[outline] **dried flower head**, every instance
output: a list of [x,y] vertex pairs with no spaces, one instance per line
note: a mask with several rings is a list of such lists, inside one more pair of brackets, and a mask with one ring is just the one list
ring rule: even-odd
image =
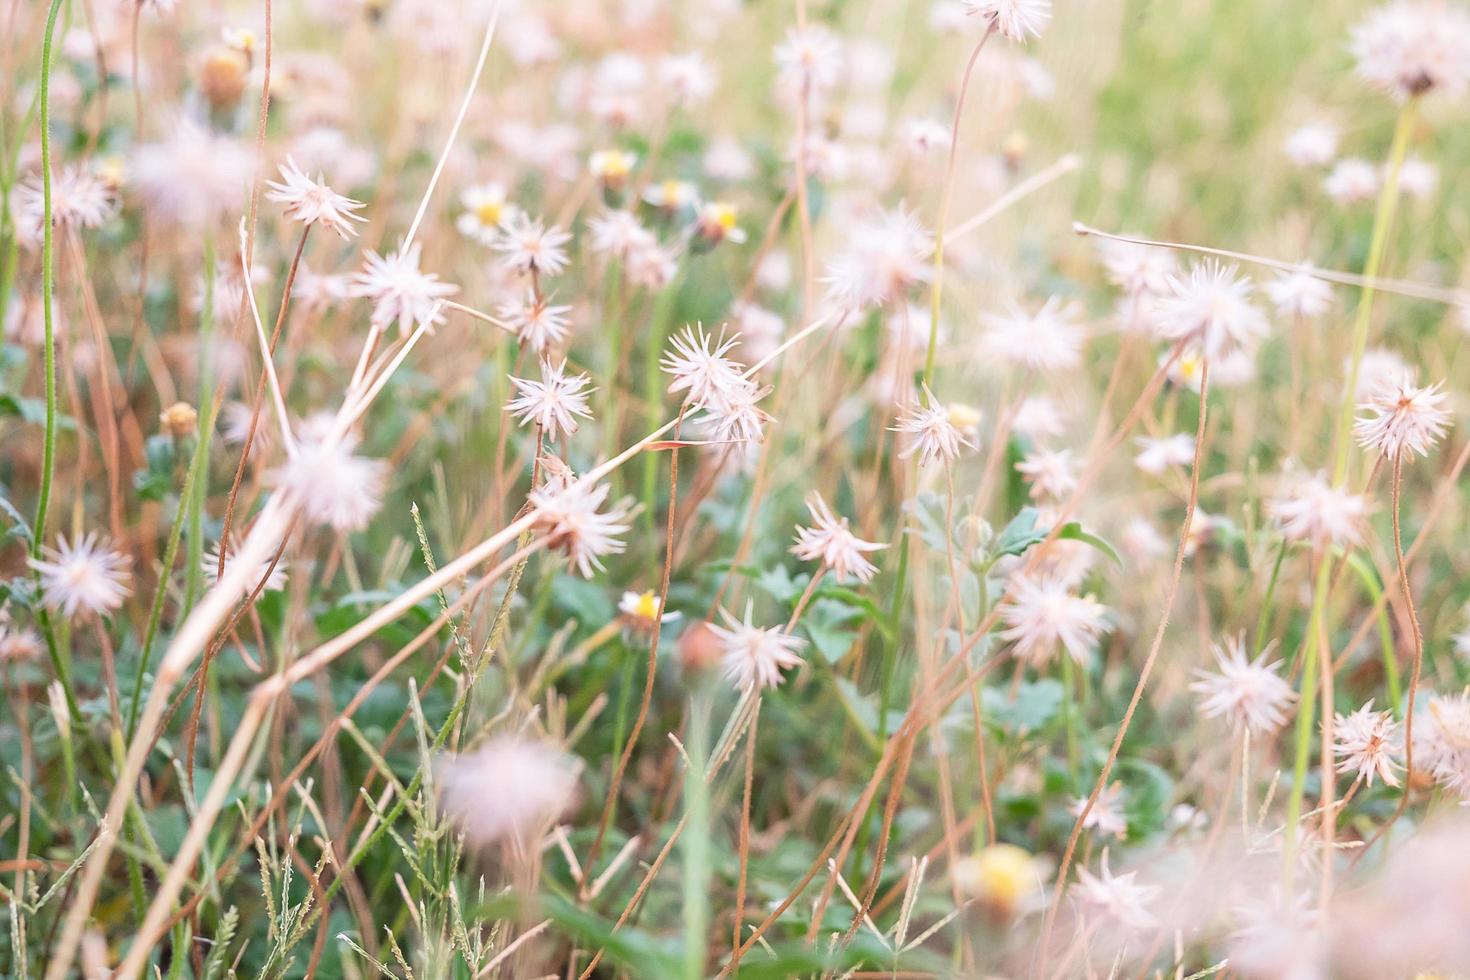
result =
[[723,667],[724,675],[742,692],[780,686],[783,670],[799,667],[803,662],[799,652],[805,647],[805,641],[776,627],[766,628],[755,627],[751,622],[752,605],[748,603],[743,620],[737,619],[724,609],[719,609],[726,626],[710,626],[724,646]]
[[862,583],[869,583],[878,570],[864,555],[885,549],[888,545],[861,540],[850,531],[846,517],[838,518],[833,514],[820,494],[814,491],[807,499],[807,508],[812,517],[814,527],[796,527],[796,542],[790,551],[802,560],[821,562],[825,568],[831,570],[839,583],[853,579]]
[[1352,30],[1351,50],[1357,62],[1357,73],[1368,83],[1401,101],[1436,90],[1455,98],[1463,95],[1470,83],[1470,15],[1458,6],[1433,0],[1397,0],[1369,12]]
[[320,223],[345,239],[356,236],[356,231],[350,222],[366,220],[355,212],[363,207],[363,203],[334,192],[325,182],[325,178],[320,175],[314,180],[298,168],[294,160],[289,155],[286,163],[280,167],[281,181],[267,181],[267,199],[285,204],[284,215],[307,225]]
[[1336,714],[1333,727],[1334,751],[1338,758],[1337,772],[1347,774],[1353,774],[1371,786],[1376,776],[1389,786],[1398,787],[1396,756],[1400,755],[1398,725],[1388,711],[1373,711],[1372,699],[1349,715]]
[[1369,501],[1363,496],[1332,485],[1321,473],[1313,475],[1295,475],[1289,478],[1281,493],[1267,501],[1266,510],[1277,523],[1283,535],[1290,540],[1307,542],[1317,548],[1355,544],[1362,540],[1364,523],[1369,511]]
[[356,455],[358,438],[354,433],[338,434],[331,416],[319,415],[307,420],[287,461],[273,473],[272,480],[281,491],[294,495],[308,520],[344,533],[364,529],[381,506],[388,470],[383,461]]
[[1023,43],[1030,38],[1039,38],[1052,16],[1051,0],[966,0],[966,13],[977,16],[990,28],[1013,42]]
[[530,494],[529,502],[536,512],[536,526],[546,534],[548,548],[561,550],[584,578],[591,578],[594,572],[603,570],[602,557],[623,552],[627,545],[618,537],[629,530],[629,505],[621,500],[604,512],[599,511],[612,489],[607,483],[595,486],[581,482],[568,482],[563,479],[552,479]]
[[518,392],[506,406],[522,425],[533,421],[545,434],[546,438],[554,440],[564,434],[574,434],[578,428],[577,417],[592,418],[587,399],[593,391],[588,375],[583,374],[567,375],[565,359],[557,366],[548,361],[541,362],[541,381],[509,377],[510,382]]
[[437,275],[420,271],[421,245],[416,242],[406,248],[382,256],[371,250],[367,252],[363,268],[352,277],[349,289],[352,296],[369,298],[374,304],[372,323],[380,330],[396,322],[401,335],[408,335],[417,325],[427,323],[436,325],[442,322],[441,299],[457,292],[457,286],[440,282]]
[[1035,667],[1043,667],[1051,661],[1059,647],[1078,664],[1086,665],[1099,638],[1108,631],[1107,608],[1092,597],[1074,595],[1066,581],[1054,576],[1019,576],[1011,582],[1006,599],[1001,609],[1001,621],[1005,627],[999,634],[1000,638],[1013,644],[1015,657]]
[[42,547],[41,558],[29,559],[28,564],[39,574],[43,604],[72,617],[79,612],[101,615],[119,608],[130,591],[128,587],[130,561],[127,557],[112,550],[95,531],[72,542],[59,535],[56,547]]
[[557,275],[566,269],[569,262],[565,247],[571,239],[571,235],[555,226],[548,228],[538,219],[534,219],[518,211],[502,221],[499,235],[493,246],[502,254],[501,262],[506,268],[522,273],[549,276]]
[[1253,661],[1248,659],[1243,634],[1214,647],[1218,673],[1196,670],[1197,680],[1190,689],[1201,695],[1201,710],[1206,717],[1226,717],[1236,729],[1247,728],[1256,733],[1268,733],[1277,730],[1286,721],[1286,712],[1298,697],[1290,685],[1277,674],[1281,662],[1265,662],[1270,650],[1265,650]]
[[922,464],[937,459],[947,464],[957,458],[962,447],[971,446],[951,421],[949,408],[935,397],[926,384],[922,387],[925,404],[913,406],[897,419],[891,430],[911,436],[908,447],[900,452],[900,458],[908,458],[917,453]]
[[1445,398],[1440,382],[1420,389],[1403,377],[1396,385],[1379,387],[1360,403],[1360,408],[1367,413],[1358,417],[1353,428],[1361,446],[1392,460],[1400,459],[1407,451],[1425,457],[1450,426],[1452,414],[1441,406]]
[[1172,279],[1172,294],[1159,298],[1155,307],[1155,329],[1162,338],[1198,346],[1212,359],[1257,341],[1267,333],[1267,321],[1250,300],[1253,287],[1249,279],[1239,276],[1234,268],[1211,260],[1194,266],[1185,277]]
[[447,756],[440,761],[436,776],[441,788],[441,801],[445,815],[455,823],[471,846],[481,847],[503,843],[522,851],[533,848],[552,823],[570,808],[574,800],[579,777],[578,761],[543,740],[512,735],[494,737],[469,753]]
[[1085,914],[1114,926],[1130,930],[1153,929],[1158,923],[1158,917],[1149,909],[1162,893],[1158,886],[1142,884],[1137,881],[1138,870],[1115,876],[1110,870],[1108,853],[1105,848],[1101,860],[1099,874],[1095,875],[1082,866],[1077,869],[1078,879],[1070,888],[1069,894],[1082,908]]

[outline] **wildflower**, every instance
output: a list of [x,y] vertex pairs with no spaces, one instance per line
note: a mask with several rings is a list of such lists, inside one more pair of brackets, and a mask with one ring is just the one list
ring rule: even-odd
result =
[[291,296],[303,308],[312,312],[320,312],[335,306],[351,295],[351,278],[341,274],[318,273],[302,262],[292,283]]
[[748,603],[743,621],[735,618],[726,609],[719,610],[726,626],[710,626],[724,646],[723,673],[739,690],[751,692],[764,688],[776,688],[782,681],[782,671],[800,666],[804,662],[799,655],[806,641],[779,628],[758,628],[751,624],[752,605]]
[[647,240],[634,246],[626,256],[625,273],[630,284],[651,292],[658,292],[671,284],[678,269],[679,252],[673,247],[660,245],[651,235]]
[[917,453],[922,464],[938,459],[947,464],[958,457],[961,447],[971,445],[951,422],[949,408],[938,401],[926,384],[923,389],[926,405],[915,405],[897,419],[892,431],[904,433],[913,437],[910,445],[900,453],[900,458],[906,459]]
[[1439,176],[1438,171],[1434,165],[1417,157],[1410,156],[1403,161],[1400,167],[1398,180],[1400,191],[1407,197],[1419,200],[1426,200],[1432,197],[1438,185]]
[[1084,909],[1113,923],[1131,929],[1150,929],[1158,925],[1158,919],[1148,908],[1161,894],[1159,887],[1137,883],[1138,871],[1115,875],[1110,870],[1107,850],[1103,851],[1099,875],[1094,875],[1082,866],[1077,869],[1078,879],[1070,888],[1070,894]]
[[336,435],[334,418],[323,414],[312,417],[302,426],[296,446],[286,462],[272,474],[271,481],[283,492],[293,494],[308,520],[343,533],[364,529],[381,505],[387,476],[387,465],[383,461],[355,455],[359,437],[352,433]]
[[1336,127],[1323,121],[1315,121],[1304,124],[1289,135],[1283,147],[1286,156],[1290,162],[1300,167],[1324,166],[1336,158],[1339,142],[1339,134]]
[[656,69],[658,81],[669,94],[674,104],[685,109],[691,109],[708,100],[713,93],[716,85],[715,73],[703,56],[697,51],[665,56],[658,63]]
[[774,51],[780,79],[787,92],[800,92],[804,90],[821,91],[831,87],[840,79],[843,63],[843,50],[840,40],[828,29],[818,24],[810,24],[805,27],[790,29],[783,41]]
[[1142,437],[1135,440],[1140,449],[1134,460],[1136,466],[1145,473],[1157,475],[1172,467],[1186,466],[1192,463],[1195,450],[1195,439],[1192,434],[1181,433],[1161,438]]
[[[239,595],[246,595],[259,585],[263,592],[279,591],[285,588],[287,577],[287,571],[283,563],[266,558],[257,563],[240,587]],[[216,585],[220,577],[220,543],[216,542],[201,560],[201,570],[207,583],[211,587]],[[235,553],[226,551],[224,563],[226,575],[236,560]]]
[[589,171],[595,179],[610,187],[621,187],[626,181],[637,163],[637,155],[631,152],[613,149],[594,152],[589,159]]
[[594,252],[625,260],[633,250],[657,243],[653,233],[643,226],[636,216],[625,210],[608,210],[588,221],[589,245]]
[[1219,673],[1196,670],[1197,681],[1190,688],[1202,696],[1201,710],[1206,717],[1226,717],[1236,729],[1245,728],[1258,733],[1275,731],[1285,722],[1287,710],[1298,698],[1288,683],[1277,674],[1281,662],[1265,663],[1269,651],[1264,651],[1253,661],[1248,660],[1242,634],[1214,647]]
[[935,120],[922,118],[914,118],[905,122],[901,128],[900,141],[913,156],[926,156],[930,153],[949,149],[951,140],[949,127]]
[[1024,43],[1030,36],[1039,38],[1052,16],[1050,0],[966,0],[966,12],[973,16],[978,16],[989,28],[1016,43]]
[[385,256],[369,250],[362,269],[352,276],[349,288],[352,296],[370,298],[374,304],[372,319],[374,327],[381,330],[396,322],[401,335],[407,336],[419,324],[437,325],[442,322],[441,299],[458,291],[456,286],[440,282],[437,275],[420,271],[421,244],[416,242],[406,249],[402,248]]
[[1012,581],[1007,599],[1001,611],[1001,620],[1006,625],[999,635],[1003,640],[1014,643],[1014,652],[1017,658],[1037,668],[1047,665],[1059,645],[1078,665],[1085,665],[1098,639],[1108,631],[1107,609],[1090,596],[1074,596],[1063,581],[1049,577],[1020,576]]
[[1420,389],[1404,377],[1396,386],[1380,388],[1362,401],[1361,406],[1368,414],[1358,417],[1353,428],[1361,446],[1392,460],[1400,459],[1406,450],[1425,457],[1451,424],[1450,411],[1440,407],[1445,398],[1440,382]]
[[1314,319],[1323,315],[1331,309],[1334,299],[1331,285],[1313,274],[1309,265],[1305,270],[1283,274],[1265,286],[1266,293],[1279,313],[1299,319]]
[[814,492],[808,497],[807,508],[813,519],[814,527],[796,527],[796,543],[790,551],[803,561],[818,561],[833,572],[838,582],[846,582],[850,578],[862,583],[869,583],[878,570],[864,554],[883,550],[887,545],[865,541],[855,536],[849,528],[847,519],[835,517],[819,493]]
[[636,635],[646,637],[651,636],[655,626],[660,623],[666,623],[680,617],[678,612],[663,613],[661,599],[657,592],[649,590],[641,593],[628,591],[623,593],[618,608],[623,622],[630,632]]
[[746,233],[737,225],[738,213],[735,207],[727,202],[716,201],[707,203],[701,206],[696,218],[695,229],[701,239],[713,245],[726,241],[736,244],[742,244],[747,240]]
[[1099,239],[1099,248],[1108,278],[1128,296],[1163,295],[1170,291],[1172,279],[1177,270],[1177,263],[1172,252],[1167,249],[1107,239]]
[[708,334],[700,324],[686,329],[674,338],[660,362],[661,369],[673,377],[668,389],[670,393],[686,392],[686,400],[695,406],[704,407],[728,402],[741,388],[750,385],[737,363],[724,356],[740,343],[738,337],[728,340]]
[[[1127,825],[1126,815],[1121,811],[1123,786],[1118,783],[1113,783],[1100,794],[1083,820],[1083,829],[1093,831],[1102,836],[1109,836],[1120,839],[1126,837]],[[1071,809],[1072,815],[1080,817],[1086,808],[1087,799],[1075,799]]]
[[1237,910],[1239,926],[1229,937],[1227,948],[1231,969],[1251,978],[1278,978],[1282,980],[1326,980],[1328,974],[1325,965],[1326,951],[1321,916],[1305,897],[1293,898],[1277,893]]
[[988,314],[981,318],[987,329],[983,344],[987,353],[1013,365],[1044,373],[1060,372],[1076,367],[1079,362],[1084,338],[1082,328],[1074,321],[1078,311],[1074,305],[1064,304],[1058,297],[1051,297],[1035,313],[1029,313],[1012,303],[1004,315]]
[[1352,30],[1351,50],[1357,61],[1357,72],[1364,81],[1400,100],[1438,90],[1454,98],[1462,95],[1470,84],[1470,16],[1457,6],[1425,0],[1397,0],[1369,12]]
[[1053,400],[1045,396],[1036,395],[1025,398],[1021,403],[1012,421],[1012,428],[1016,433],[1034,441],[1061,436],[1065,429],[1065,421],[1061,411]]
[[771,387],[761,388],[747,380],[740,386],[730,391],[721,399],[704,405],[705,413],[697,420],[699,424],[710,427],[715,441],[740,443],[753,443],[762,441],[764,425],[771,420],[770,416],[758,407],[758,402],[771,392]]
[[1323,182],[1323,190],[1335,202],[1345,205],[1370,201],[1377,195],[1379,187],[1379,175],[1375,167],[1367,161],[1357,158],[1348,158],[1338,162]]
[[289,155],[286,163],[280,167],[281,181],[267,181],[267,199],[285,204],[284,215],[308,226],[319,222],[345,240],[355,236],[356,231],[349,222],[366,220],[353,212],[363,207],[363,203],[334,192],[320,175],[314,180],[300,170]]
[[[87,230],[97,228],[112,218],[117,212],[116,194],[112,186],[83,168],[74,166],[62,169],[53,176],[51,191],[51,221],[57,229]],[[17,189],[15,201],[16,220],[26,238],[41,240],[45,218],[44,185],[38,176],[26,182]]]
[[974,854],[961,858],[952,869],[951,875],[958,890],[962,895],[976,899],[994,920],[1006,922],[1018,915],[1034,909],[1041,903],[1044,894],[1043,865],[1037,858],[1020,847],[1003,843],[987,845]]
[[651,206],[670,213],[699,206],[699,193],[695,185],[687,181],[673,180],[666,180],[652,184],[643,191],[642,200]]
[[1416,714],[1413,735],[1413,761],[1415,769],[1429,772],[1441,784],[1464,797],[1470,798],[1470,694],[1432,695],[1428,698],[1426,711]]
[[228,206],[242,202],[255,166],[254,157],[236,140],[214,134],[187,119],[176,124],[167,142],[146,144],[138,150],[131,169],[134,182],[149,205],[151,215],[184,225],[199,226],[216,219]]
[[555,439],[562,434],[572,434],[578,430],[577,416],[592,418],[586,401],[594,389],[587,388],[591,381],[586,374],[567,375],[565,359],[559,366],[553,366],[548,360],[541,363],[541,382],[513,377],[508,378],[519,393],[508,402],[507,409],[523,424],[534,421],[547,438]]
[[470,752],[441,759],[437,774],[445,813],[459,828],[470,845],[482,847],[502,842],[525,851],[535,846],[541,834],[572,805],[578,782],[578,765],[573,758],[543,740],[511,735],[494,737]]
[[1398,726],[1388,711],[1373,712],[1373,700],[1369,701],[1350,715],[1336,714],[1333,729],[1335,754],[1340,758],[1336,769],[1340,773],[1353,773],[1371,787],[1376,775],[1392,788],[1399,785],[1395,772],[1398,767],[1395,761]]
[[537,297],[535,290],[527,290],[523,298],[504,303],[498,309],[499,316],[506,326],[515,332],[521,344],[538,355],[543,353],[547,348],[560,343],[568,333],[567,314],[571,311],[571,306],[553,306],[544,298]]
[[861,221],[849,237],[853,245],[829,264],[825,278],[829,296],[845,309],[861,310],[866,307],[885,304],[901,297],[911,286],[928,280],[934,273],[928,260],[933,252],[932,238],[909,210],[901,206],[893,210],[880,212]]
[[39,574],[43,603],[49,609],[62,611],[66,616],[75,616],[79,611],[100,615],[118,608],[130,591],[127,585],[129,558],[110,549],[108,543],[93,531],[73,542],[59,535],[57,547],[42,547],[42,559],[28,559],[28,565]]
[[503,254],[502,262],[505,267],[518,272],[540,275],[556,275],[566,269],[568,262],[565,246],[572,236],[555,226],[547,229],[540,220],[535,220],[522,213],[517,213],[502,221],[499,237],[494,247]]
[[1403,358],[1395,352],[1382,348],[1368,348],[1360,361],[1355,396],[1361,402],[1385,391],[1406,384],[1413,384],[1414,372]]
[[1311,476],[1297,476],[1289,480],[1284,492],[1267,502],[1267,511],[1276,521],[1283,535],[1289,540],[1310,542],[1316,548],[1355,544],[1361,541],[1364,521],[1370,508],[1366,498],[1330,484],[1321,474]]
[[594,486],[555,480],[532,492],[529,499],[537,515],[536,524],[546,535],[548,548],[561,550],[584,578],[591,578],[595,570],[603,570],[602,556],[623,553],[626,544],[618,538],[629,530],[629,508],[625,502],[617,502],[606,512],[599,511],[612,488],[607,484]]
[[1156,329],[1164,339],[1198,344],[1209,358],[1221,357],[1231,349],[1252,343],[1267,334],[1266,320],[1250,300],[1252,285],[1249,279],[1238,276],[1234,267],[1210,261],[1195,265],[1185,278],[1172,278],[1172,293],[1158,299]]
[[38,659],[42,651],[42,642],[40,636],[32,629],[18,627],[8,622],[0,621],[0,664],[10,664]]
[[1016,464],[1016,470],[1021,473],[1028,486],[1032,499],[1050,499],[1059,500],[1076,488],[1078,482],[1072,452],[1068,449],[1058,450],[1036,449]]
[[197,430],[198,412],[193,406],[183,402],[177,402],[160,412],[159,420],[161,429],[174,438],[183,438],[193,434]]
[[456,221],[456,228],[464,236],[487,246],[495,244],[500,223],[516,213],[515,206],[508,203],[506,189],[502,183],[490,182],[469,187],[460,195],[460,204],[463,209]]

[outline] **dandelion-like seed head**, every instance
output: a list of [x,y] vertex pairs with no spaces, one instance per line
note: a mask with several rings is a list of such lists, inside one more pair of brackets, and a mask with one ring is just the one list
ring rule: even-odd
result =
[[72,617],[80,612],[101,615],[119,608],[130,591],[128,584],[130,559],[114,550],[94,531],[72,541],[63,536],[58,537],[56,547],[42,547],[40,558],[30,559],[28,564],[39,574],[43,604]]
[[743,620],[737,619],[721,607],[720,614],[726,625],[710,627],[724,646],[722,665],[725,676],[741,691],[775,688],[782,682],[782,671],[800,666],[803,662],[799,652],[805,647],[805,641],[778,628],[759,628],[751,623],[752,607],[748,604]]

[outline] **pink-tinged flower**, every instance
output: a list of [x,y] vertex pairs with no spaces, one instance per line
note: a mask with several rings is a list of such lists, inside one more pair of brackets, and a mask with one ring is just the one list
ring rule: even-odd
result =
[[1036,449],[1028,453],[1015,467],[1029,487],[1029,493],[1033,500],[1060,500],[1077,488],[1078,480],[1072,451],[1068,449],[1056,450]]
[[34,629],[18,627],[11,623],[0,621],[0,664],[36,660],[41,655],[43,648],[41,637]]
[[494,737],[470,752],[441,759],[437,771],[445,815],[456,824],[470,845],[480,847],[503,843],[524,851],[534,847],[553,822],[569,809],[575,798],[580,769],[576,759],[542,740],[513,735]]
[[1290,134],[1284,144],[1284,152],[1289,161],[1299,167],[1320,167],[1332,162],[1338,153],[1339,135],[1336,127],[1327,122],[1315,121],[1302,125]]
[[81,612],[101,615],[119,608],[129,593],[129,558],[108,548],[108,543],[93,531],[72,543],[60,535],[56,547],[42,547],[41,558],[29,559],[28,564],[39,574],[43,604],[49,609],[59,610],[69,617]]
[[839,583],[853,579],[862,583],[869,583],[878,570],[864,555],[885,549],[888,545],[864,541],[853,534],[845,517],[839,518],[835,516],[819,493],[814,492],[808,497],[807,507],[812,517],[814,527],[796,527],[796,542],[790,551],[804,561],[818,561],[831,570]]
[[977,16],[990,28],[1015,43],[1024,43],[1030,38],[1039,38],[1052,16],[1051,0],[966,0],[966,10],[970,15]]
[[570,306],[551,305],[545,298],[538,298],[533,290],[527,290],[523,297],[501,304],[498,310],[499,318],[514,332],[524,347],[539,355],[564,340],[568,332],[567,314],[572,310]]
[[314,180],[297,167],[294,160],[288,156],[286,164],[280,167],[281,181],[267,181],[267,199],[286,205],[283,211],[287,217],[307,225],[321,223],[344,239],[355,237],[356,231],[350,222],[366,220],[355,212],[363,207],[363,203],[334,192],[320,175]]
[[1373,711],[1373,700],[1369,701],[1349,715],[1336,714],[1333,729],[1335,754],[1338,758],[1337,772],[1347,774],[1353,774],[1371,786],[1376,776],[1392,788],[1399,785],[1396,773],[1399,767],[1395,759],[1400,755],[1399,740],[1399,727],[1388,711]]
[[1271,733],[1284,725],[1287,711],[1298,697],[1290,685],[1277,674],[1281,662],[1266,663],[1267,650],[1253,661],[1248,660],[1242,635],[1214,647],[1218,673],[1196,670],[1197,681],[1190,688],[1201,696],[1201,711],[1207,717],[1226,717],[1236,729],[1247,728],[1256,733]]
[[586,374],[567,375],[565,359],[561,364],[554,366],[549,362],[541,362],[541,381],[509,377],[518,394],[509,401],[507,408],[522,425],[532,421],[544,431],[547,438],[554,440],[563,434],[574,434],[578,428],[577,417],[592,418],[587,399],[594,389],[589,388],[590,380]]
[[548,228],[540,221],[521,213],[516,213],[502,222],[499,236],[493,247],[503,255],[501,261],[504,266],[517,272],[553,276],[567,269],[568,261],[565,245],[571,240],[571,235],[555,226]]
[[608,484],[594,486],[555,478],[531,493],[529,501],[536,513],[536,526],[546,534],[548,548],[561,550],[584,578],[591,578],[594,572],[603,570],[602,557],[623,552],[626,546],[619,536],[629,531],[629,508],[626,502],[617,502],[605,512],[599,511],[612,489]]
[[[287,580],[287,568],[283,561],[273,561],[268,557],[257,562],[240,587],[240,595],[246,595],[260,584],[262,592],[280,591],[285,588]],[[211,587],[216,585],[220,577],[220,545],[217,541],[201,559],[201,570],[207,584]],[[237,559],[233,551],[227,551],[224,563],[226,576]]]
[[980,317],[987,330],[981,344],[987,354],[1015,366],[1046,374],[1065,371],[1077,367],[1086,335],[1077,320],[1078,310],[1074,304],[1065,304],[1059,297],[1050,297],[1036,312],[1029,312],[1012,303],[1005,314],[987,314]]
[[1369,84],[1401,100],[1433,91],[1440,91],[1452,97],[1463,95],[1470,84],[1470,15],[1456,5],[1430,0],[1398,0],[1370,11],[1352,30],[1351,50],[1357,61],[1357,73]]
[[880,212],[861,221],[849,236],[851,244],[828,265],[825,278],[830,298],[844,309],[859,310],[900,300],[910,287],[929,280],[934,272],[928,258],[933,254],[933,239],[910,211],[901,206],[895,209]]
[[1171,294],[1159,298],[1154,308],[1154,325],[1159,337],[1198,346],[1211,358],[1221,357],[1232,350],[1252,344],[1267,334],[1268,327],[1264,317],[1251,301],[1252,285],[1249,279],[1239,276],[1233,267],[1210,261],[1195,265],[1185,278],[1173,278]]
[[353,433],[337,436],[332,416],[320,415],[306,421],[289,459],[272,474],[272,482],[283,492],[293,494],[309,521],[346,533],[364,529],[381,506],[389,469],[384,461],[356,455],[358,437]]
[[1314,319],[1325,315],[1332,307],[1334,300],[1331,284],[1311,274],[1309,270],[1285,273],[1265,286],[1265,291],[1278,312],[1284,315],[1301,319]]
[[923,392],[926,404],[913,406],[897,419],[892,431],[900,432],[911,437],[907,448],[900,452],[900,458],[908,458],[917,453],[922,464],[937,459],[947,464],[957,458],[961,448],[970,445],[950,419],[950,408],[938,401],[925,384]]
[[1171,468],[1191,465],[1195,450],[1195,437],[1184,432],[1173,435],[1159,438],[1141,437],[1135,440],[1140,449],[1134,460],[1136,466],[1145,473],[1159,475]]
[[624,259],[634,250],[657,244],[654,234],[645,227],[634,214],[625,210],[608,210],[588,221],[589,242],[590,248],[597,253]]
[[1158,296],[1168,293],[1178,266],[1173,253],[1167,249],[1107,239],[1098,239],[1099,251],[1109,280],[1127,295],[1131,297]]
[[1440,382],[1420,389],[1404,378],[1396,386],[1379,388],[1359,405],[1367,414],[1357,418],[1353,428],[1361,446],[1392,460],[1401,458],[1406,451],[1426,457],[1451,424],[1451,413],[1441,406],[1445,398]]
[[782,680],[782,671],[800,666],[803,662],[799,652],[805,647],[805,641],[778,628],[757,628],[751,622],[752,607],[748,603],[743,622],[721,607],[720,614],[726,625],[709,627],[724,646],[723,672],[741,691],[778,687]]
[[1106,849],[1102,856],[1099,875],[1094,875],[1082,866],[1077,869],[1078,879],[1070,888],[1070,894],[1086,913],[1113,925],[1132,930],[1153,929],[1159,921],[1150,908],[1162,893],[1160,887],[1138,883],[1138,871],[1115,875],[1111,872]]
[[739,344],[739,337],[727,339],[707,333],[702,325],[688,326],[671,340],[669,349],[663,356],[660,363],[662,370],[673,377],[668,389],[670,393],[686,392],[685,398],[694,406],[703,407],[726,402],[740,389],[752,383],[744,377],[740,364],[725,356]]
[[[65,167],[53,176],[51,191],[51,219],[56,228],[82,230],[97,228],[112,218],[117,212],[116,194],[112,186],[82,167]],[[45,216],[44,186],[39,176],[19,186],[15,193],[15,220],[23,241],[41,241]]]
[[420,271],[421,244],[416,243],[385,256],[368,250],[363,268],[352,277],[350,289],[353,296],[369,298],[373,303],[372,323],[378,330],[396,322],[401,335],[408,335],[417,325],[426,323],[436,325],[443,322],[441,307],[442,299],[457,292],[456,286],[438,281],[438,275]]
[[[1083,820],[1083,828],[1102,836],[1122,839],[1126,836],[1127,826],[1126,815],[1123,810],[1123,786],[1118,783],[1113,783],[1099,795]],[[1081,816],[1088,801],[1083,798],[1075,800],[1071,808],[1072,816]]]
[[789,30],[784,40],[775,49],[775,59],[783,89],[791,93],[799,93],[804,89],[819,91],[832,87],[840,78],[843,67],[843,50],[841,41],[832,31],[818,24],[810,24],[803,28]]
[[1416,713],[1413,734],[1413,763],[1415,771],[1428,771],[1441,785],[1470,800],[1470,695],[1462,693],[1457,695],[1430,695],[1424,710]]
[[1290,540],[1307,542],[1317,548],[1356,544],[1362,540],[1364,524],[1370,508],[1367,498],[1330,484],[1322,474],[1310,476],[1299,475],[1289,479],[1282,493],[1267,501],[1266,510],[1277,523],[1283,535]]
[[1347,158],[1338,162],[1323,181],[1323,190],[1334,202],[1344,205],[1357,204],[1373,200],[1379,192],[1380,182],[1378,170],[1368,161],[1358,158]]
[[1107,609],[1090,596],[1074,596],[1064,581],[1048,577],[1017,577],[1011,584],[1008,596],[1001,610],[1001,620],[1006,626],[999,634],[1002,640],[1014,643],[1015,657],[1035,667],[1041,667],[1050,662],[1059,646],[1079,665],[1085,665],[1100,637],[1108,631]]
[[149,206],[150,214],[183,225],[198,226],[214,220],[227,210],[242,205],[256,165],[253,154],[237,140],[213,134],[193,122],[181,119],[166,142],[147,144],[139,148],[131,169],[132,179]]

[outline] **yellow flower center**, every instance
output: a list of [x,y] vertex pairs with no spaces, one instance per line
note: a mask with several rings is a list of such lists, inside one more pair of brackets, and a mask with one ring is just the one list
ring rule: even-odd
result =
[[476,208],[474,213],[481,224],[489,226],[497,225],[501,220],[503,209],[503,203],[492,200],[479,204]]
[[712,216],[715,222],[722,230],[727,232],[732,230],[736,227],[737,217],[736,209],[729,204],[718,203],[712,206]]
[[658,606],[656,594],[650,590],[639,595],[634,607],[634,615],[641,619],[652,620],[658,615]]

